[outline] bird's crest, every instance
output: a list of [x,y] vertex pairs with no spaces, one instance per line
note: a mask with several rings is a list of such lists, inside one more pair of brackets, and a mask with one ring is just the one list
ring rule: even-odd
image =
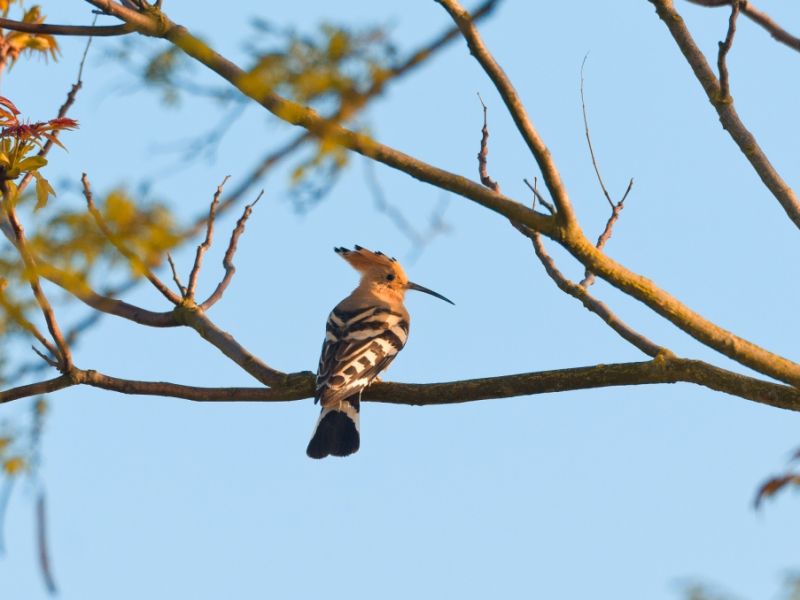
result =
[[334,248],[334,251],[345,260],[354,268],[364,275],[391,272],[395,274],[398,280],[407,281],[407,278],[402,268],[395,258],[387,256],[381,252],[374,252],[355,244],[353,251],[347,248],[341,247]]

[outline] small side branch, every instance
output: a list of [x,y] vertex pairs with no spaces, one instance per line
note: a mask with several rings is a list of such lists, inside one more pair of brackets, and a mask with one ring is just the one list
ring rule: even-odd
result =
[[230,176],[226,176],[217,188],[212,200],[209,210],[209,214],[206,223],[206,235],[204,241],[197,247],[195,260],[188,281],[186,296],[187,299],[193,299],[196,290],[197,282],[204,255],[210,247],[213,241],[213,236],[216,213],[224,186]]
[[480,150],[477,156],[479,167],[479,172],[480,180],[483,185],[496,192],[500,191],[499,184],[489,176],[487,167],[488,149],[488,144],[489,132],[487,122],[487,107],[478,93],[478,97],[483,110],[483,126],[481,132]]
[[727,54],[731,51],[736,30],[736,23],[740,10],[740,0],[732,0],[731,5],[731,14],[729,20],[728,30],[725,40],[719,43],[718,62],[721,101],[730,101],[729,79],[729,75],[726,62]]
[[254,201],[246,206],[231,235],[230,242],[223,259],[223,265],[225,272],[223,278],[217,286],[213,293],[199,307],[205,312],[221,299],[236,271],[233,261],[234,256],[237,250],[239,237],[244,233],[246,223],[250,216],[254,207],[264,194],[263,189]]
[[[633,186],[633,179],[631,178],[627,188],[619,202],[614,203],[608,191],[601,174],[592,143],[585,100],[584,83],[584,70],[588,54],[584,58],[581,66],[580,89],[582,112],[586,139],[596,177],[603,193],[612,211],[604,229],[597,241],[596,246],[601,251],[612,235],[613,228],[621,213],[626,199]],[[594,283],[595,275],[587,269],[584,278],[579,284],[586,289]]]

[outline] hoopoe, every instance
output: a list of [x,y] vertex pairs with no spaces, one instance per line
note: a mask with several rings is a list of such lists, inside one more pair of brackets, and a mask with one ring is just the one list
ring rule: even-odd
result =
[[427,293],[452,304],[450,300],[431,290],[409,281],[398,261],[379,252],[373,252],[356,245],[354,250],[335,248],[335,252],[361,273],[360,283],[351,294],[339,303],[329,315],[316,378],[315,402],[320,401],[321,412],[307,448],[307,455],[312,458],[323,458],[329,455],[346,456],[359,450],[359,414],[361,393],[392,361],[405,344],[408,336],[410,317],[403,303],[406,290],[416,290]]

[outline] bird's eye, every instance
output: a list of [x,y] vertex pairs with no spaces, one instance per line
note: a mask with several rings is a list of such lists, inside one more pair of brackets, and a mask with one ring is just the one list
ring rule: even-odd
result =
[[386,280],[391,281],[392,281],[395,279],[395,275],[391,273],[386,275]]

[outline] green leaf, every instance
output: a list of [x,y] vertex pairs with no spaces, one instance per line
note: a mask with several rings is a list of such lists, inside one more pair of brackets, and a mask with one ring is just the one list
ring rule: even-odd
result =
[[20,171],[33,171],[42,167],[43,167],[49,163],[44,157],[40,156],[32,156],[25,159],[19,163],[18,167]]

